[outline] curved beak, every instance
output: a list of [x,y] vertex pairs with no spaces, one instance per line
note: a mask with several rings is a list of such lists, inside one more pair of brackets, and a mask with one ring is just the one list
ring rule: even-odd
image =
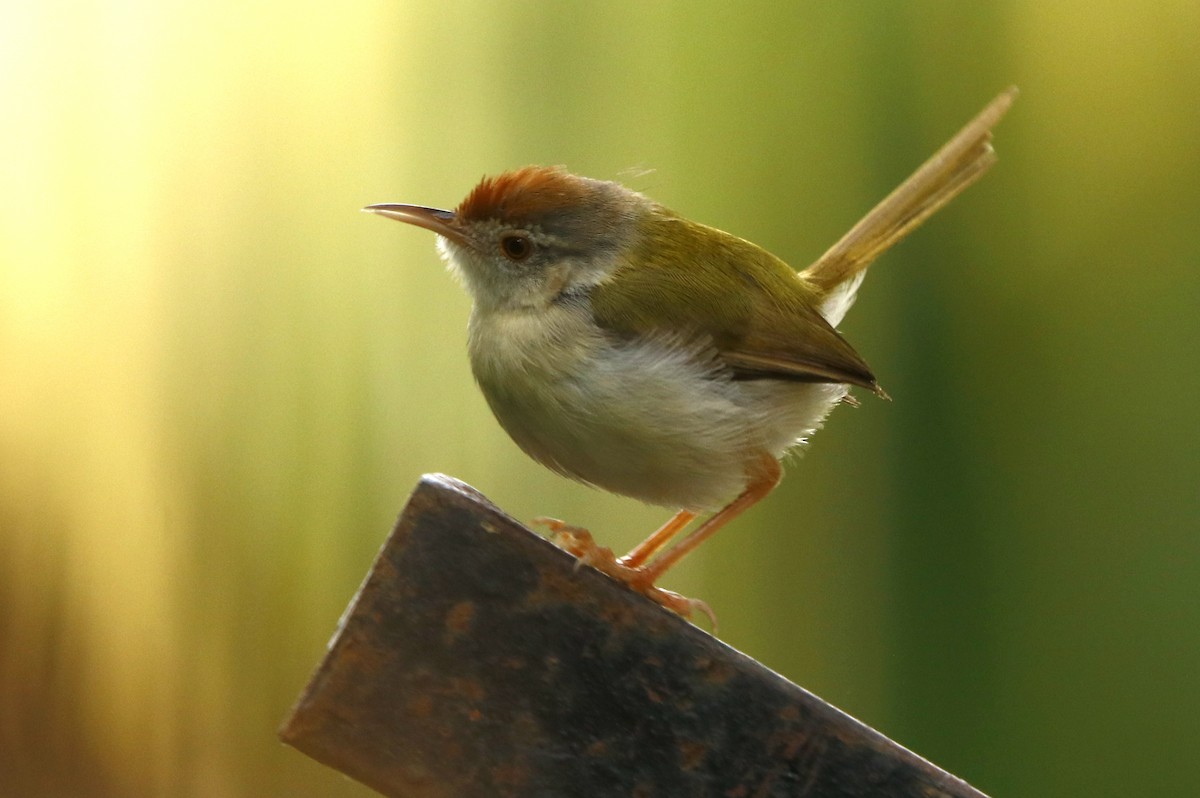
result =
[[466,245],[470,243],[456,224],[456,214],[452,211],[413,205],[399,204],[375,204],[363,208],[362,210],[426,229],[460,244]]

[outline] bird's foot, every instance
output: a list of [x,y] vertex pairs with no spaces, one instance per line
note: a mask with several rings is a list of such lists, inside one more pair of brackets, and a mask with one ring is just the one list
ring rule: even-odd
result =
[[547,528],[551,531],[550,539],[555,545],[576,557],[576,569],[584,565],[588,565],[611,575],[610,570],[621,568],[613,551],[596,543],[592,535],[587,529],[569,524],[557,519],[546,517],[533,518],[533,523]]
[[611,549],[597,544],[588,530],[548,517],[533,518],[533,523],[549,528],[551,541],[577,559],[576,568],[587,565],[598,570],[670,610],[690,620],[698,610],[708,618],[715,633],[717,625],[716,616],[710,606],[702,600],[690,598],[654,585],[648,568],[627,566],[615,556]]

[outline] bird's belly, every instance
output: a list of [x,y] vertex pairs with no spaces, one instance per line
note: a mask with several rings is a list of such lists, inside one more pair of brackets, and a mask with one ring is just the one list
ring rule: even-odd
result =
[[580,346],[555,349],[551,358],[505,358],[492,351],[482,358],[472,351],[472,362],[479,385],[502,426],[526,453],[554,470],[597,487],[659,505],[700,510],[717,508],[745,488],[748,466],[765,450],[778,457],[818,427],[830,408],[845,394],[845,386],[761,380],[735,381],[716,367],[710,353],[697,346],[671,342],[616,343],[597,337]]

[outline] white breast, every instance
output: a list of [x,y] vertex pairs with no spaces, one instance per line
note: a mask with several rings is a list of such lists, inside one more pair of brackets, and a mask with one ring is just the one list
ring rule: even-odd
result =
[[585,306],[562,305],[533,313],[514,311],[472,315],[469,349],[475,377],[499,422],[524,451],[553,470],[590,484],[657,505],[698,510],[719,508],[746,486],[746,466],[764,449],[778,457],[819,427],[828,410],[847,392],[845,386],[764,380],[734,381],[716,365],[705,343],[664,338],[631,344],[611,341],[594,330]]

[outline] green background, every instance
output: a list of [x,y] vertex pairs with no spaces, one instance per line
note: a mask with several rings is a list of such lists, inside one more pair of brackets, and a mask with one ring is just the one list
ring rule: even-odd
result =
[[1015,82],[1023,95],[997,131],[998,167],[874,267],[843,329],[896,400],[837,410],[775,494],[670,574],[667,585],[712,603],[725,640],[995,796],[1192,795],[1200,722],[1200,118],[1200,5],[1193,2],[480,3],[127,2],[0,4],[0,578],[0,794],[28,796],[355,796],[369,792],[276,742],[275,733],[415,480],[442,470],[474,484],[519,519],[546,513],[589,526],[614,549],[630,546],[666,513],[572,484],[528,461],[498,428],[472,383],[464,351],[468,300],[438,264],[430,234],[357,213],[368,202],[455,205],[482,175],[533,162],[623,181],[691,217],[756,241],[800,268],[811,261],[1001,89]]

